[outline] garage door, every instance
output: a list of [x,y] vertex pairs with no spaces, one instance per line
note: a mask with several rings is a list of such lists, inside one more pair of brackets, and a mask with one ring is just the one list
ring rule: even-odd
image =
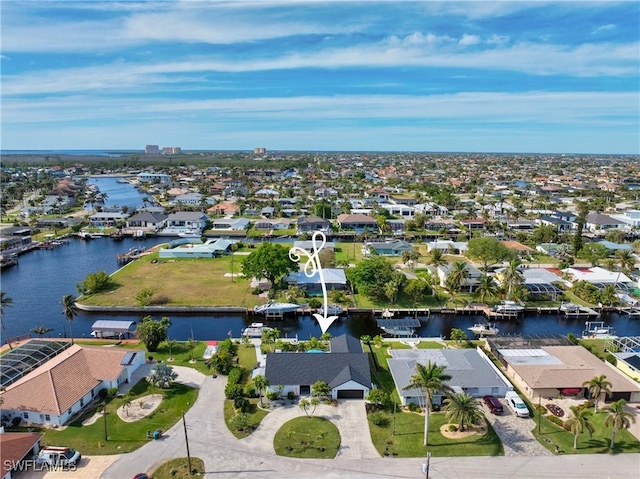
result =
[[337,395],[338,399],[363,399],[364,397],[364,391],[362,390],[339,390]]

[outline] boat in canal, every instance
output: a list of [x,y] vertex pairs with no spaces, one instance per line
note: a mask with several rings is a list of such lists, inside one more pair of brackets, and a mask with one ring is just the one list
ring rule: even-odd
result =
[[499,334],[499,330],[494,324],[486,323],[477,323],[467,329],[479,336],[493,336]]
[[510,300],[504,300],[493,308],[496,313],[513,315],[518,314],[524,312],[524,306],[514,301]]
[[254,307],[254,312],[258,314],[273,315],[279,315],[296,311],[300,308],[300,305],[293,303],[287,303],[281,302],[269,301],[267,304],[259,305]]
[[258,338],[262,337],[263,332],[272,330],[273,328],[267,326],[263,323],[257,322],[253,322],[249,326],[242,330],[242,336],[249,337]]

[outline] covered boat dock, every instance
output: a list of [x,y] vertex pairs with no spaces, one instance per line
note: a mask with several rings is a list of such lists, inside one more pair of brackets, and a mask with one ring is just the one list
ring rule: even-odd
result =
[[131,337],[135,333],[135,329],[132,329],[136,322],[132,321],[104,320],[97,320],[92,326],[92,331],[91,335],[95,338],[114,339],[123,339]]

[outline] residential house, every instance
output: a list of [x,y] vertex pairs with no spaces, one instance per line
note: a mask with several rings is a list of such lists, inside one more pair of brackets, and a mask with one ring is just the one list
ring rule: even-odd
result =
[[6,387],[5,391],[1,393],[3,414],[12,417],[21,417],[23,422],[62,426],[74,415],[80,411],[95,398],[102,389],[117,388],[120,384],[130,381],[134,372],[145,363],[145,351],[125,349],[81,346],[74,344]]
[[628,228],[627,223],[617,219],[611,217],[611,216],[595,212],[592,212],[587,215],[585,224],[585,228],[592,232],[613,229],[621,229]]
[[385,203],[389,201],[390,195],[388,191],[381,187],[376,186],[366,191],[365,195],[369,198],[371,198],[380,203]]
[[[473,293],[479,285],[480,277],[484,274],[471,263],[466,263],[465,269],[466,273],[466,277],[461,282],[460,286],[462,292],[466,292]],[[445,287],[447,278],[453,270],[453,265],[449,263],[437,266],[437,275],[440,282],[440,286]]]
[[204,197],[201,193],[190,192],[188,193],[182,194],[175,197],[172,201],[173,204],[192,205],[198,206],[201,205]]
[[27,432],[8,432],[0,431],[0,463],[2,466],[2,472],[0,476],[3,479],[11,479],[22,476],[19,471],[25,471],[33,465],[25,463],[39,454],[40,448],[40,442],[45,433]]
[[102,211],[89,216],[89,223],[91,227],[102,228],[106,228],[113,227],[120,222],[125,223],[127,218],[129,217],[128,213],[123,213],[120,211],[115,212]]
[[553,226],[560,233],[571,231],[575,223],[560,218],[558,217],[545,215],[538,218],[534,220],[537,225],[544,226]]
[[168,184],[172,178],[167,174],[163,174],[146,172],[142,172],[137,175],[138,182],[151,183],[159,183]]
[[[506,392],[513,389],[511,384],[480,348],[476,349],[422,349],[414,350],[390,349],[392,358],[386,360],[403,407],[411,403],[424,406],[425,397],[423,391],[419,389],[405,389],[411,382],[412,377],[416,374],[416,364],[426,365],[430,362],[436,365],[446,367],[445,372],[453,378],[445,383],[457,392],[465,392],[475,397],[481,397],[485,395],[504,396]],[[433,404],[441,404],[444,394],[437,394],[432,398]]]
[[413,196],[406,195],[400,194],[394,194],[389,197],[389,201],[394,204],[398,205],[402,205],[413,206],[417,204],[417,199]]
[[261,219],[257,220],[254,224],[254,229],[259,230],[264,230],[268,231],[277,230],[283,230],[291,228],[291,220],[286,218],[278,218],[276,219]]
[[329,385],[331,399],[346,399],[353,398],[362,399],[367,397],[372,386],[368,355],[364,353],[360,341],[352,336],[342,335],[331,339],[330,344],[330,351],[326,353],[300,353],[284,352],[267,354],[266,359],[265,376],[270,385],[267,390],[286,396],[290,391],[299,396],[310,396],[313,383],[322,381]]
[[519,257],[526,257],[532,255],[535,251],[534,249],[521,243],[517,241],[510,240],[502,241],[502,242],[507,248],[515,253]]
[[159,258],[163,259],[174,258],[213,258],[221,256],[230,252],[234,241],[226,239],[208,239],[205,243],[197,242],[200,240],[186,239],[176,240],[169,243],[167,248],[163,248],[159,250]]
[[221,203],[211,207],[207,209],[207,213],[211,215],[232,216],[239,215],[241,211],[240,205],[229,203]]
[[381,204],[380,208],[384,209],[390,213],[388,214],[406,218],[410,218],[414,217],[416,212],[415,207],[402,204],[393,204],[387,203],[385,204]]
[[572,267],[561,270],[562,272],[569,276],[570,287],[578,281],[585,281],[592,284],[600,289],[608,285],[614,285],[620,289],[632,290],[634,286],[634,282],[621,271],[611,271],[601,267]]
[[164,227],[166,219],[168,215],[164,213],[157,213],[146,211],[140,211],[126,219],[126,228],[133,228],[151,231],[157,231]]
[[331,223],[330,221],[316,216],[302,216],[297,219],[296,228],[298,234],[309,233],[317,231],[325,232],[323,233],[327,234],[331,234],[332,230]]
[[465,254],[468,248],[468,242],[458,242],[450,240],[435,240],[437,241],[427,242],[427,251],[430,252],[434,250],[434,249],[438,249],[444,252],[451,252],[455,254]]
[[622,352],[612,353],[616,360],[616,367],[622,372],[632,379],[637,382],[640,380],[640,352]]
[[212,229],[217,230],[246,231],[249,227],[251,223],[249,219],[243,218],[220,218],[212,220]]
[[201,233],[205,228],[208,218],[204,213],[198,212],[176,212],[168,215],[165,222],[166,228],[162,231],[165,233],[172,233],[176,234],[185,233]]
[[257,190],[254,195],[256,198],[265,199],[275,199],[279,198],[279,192],[273,189],[269,188],[262,188],[258,190]]
[[533,400],[542,397],[552,399],[561,394],[576,394],[580,397],[588,397],[588,388],[582,384],[603,374],[611,384],[611,395],[606,398],[606,402],[624,399],[628,402],[640,402],[640,384],[635,383],[610,364],[601,360],[583,347],[571,345],[572,346],[550,346],[512,349],[506,348],[499,348],[494,352],[506,369],[506,376],[516,384],[527,397]]
[[397,239],[381,242],[366,242],[363,247],[363,253],[366,257],[371,254],[375,254],[383,256],[401,256],[406,251],[411,251],[414,249],[410,244],[402,240]]
[[378,232],[379,228],[375,219],[369,216],[362,214],[340,214],[337,218],[337,222],[340,228],[344,230],[353,230],[359,233],[361,233],[366,230],[373,232]]
[[[314,295],[323,294],[321,279],[318,270],[308,277],[304,270],[288,274],[285,278],[285,282],[290,285],[294,285],[303,289],[310,295]],[[348,290],[348,285],[346,275],[344,269],[334,268],[321,268],[325,286],[327,291],[338,290]]]

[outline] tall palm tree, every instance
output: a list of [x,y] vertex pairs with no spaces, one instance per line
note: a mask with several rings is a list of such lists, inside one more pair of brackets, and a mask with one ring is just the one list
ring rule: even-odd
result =
[[481,303],[486,303],[487,298],[491,298],[497,296],[498,288],[492,277],[486,274],[480,275],[479,281],[477,285],[476,292],[478,299]]
[[617,291],[615,285],[609,284],[603,288],[600,294],[600,302],[604,304],[612,305],[619,300],[617,296],[616,297]]
[[623,399],[620,399],[603,408],[603,411],[607,413],[607,416],[605,420],[605,426],[612,425],[612,433],[610,445],[610,449],[613,449],[615,445],[615,437],[618,431],[622,429],[629,429],[632,423],[635,423],[635,418],[633,414],[623,409],[627,402]]
[[434,395],[443,392],[450,392],[451,389],[445,382],[450,380],[452,377],[444,372],[447,367],[443,365],[439,366],[429,360],[427,365],[416,363],[415,369],[417,373],[411,377],[410,382],[403,390],[418,389],[424,394],[425,400],[425,417],[424,440],[424,445],[428,446],[428,432],[430,411],[432,407],[432,399]]
[[64,295],[61,302],[63,309],[62,313],[66,318],[69,323],[71,342],[74,343],[73,335],[72,330],[72,323],[78,312],[73,295]]
[[502,273],[503,284],[508,292],[507,295],[507,299],[510,300],[513,292],[514,292],[522,285],[523,281],[522,275],[518,269],[520,262],[517,258],[512,259]]
[[9,337],[6,331],[5,325],[3,320],[5,308],[13,305],[13,299],[7,295],[7,293],[3,291],[0,291],[0,324],[2,328],[2,333],[5,339],[8,344],[10,349],[13,349],[10,340],[9,342]]
[[587,386],[589,391],[590,396],[594,401],[594,413],[597,413],[598,400],[599,402],[601,394],[604,393],[605,397],[611,394],[611,389],[612,383],[606,379],[606,375],[603,374],[595,377],[590,380],[584,382],[581,386]]
[[444,400],[444,406],[442,409],[446,414],[447,422],[454,422],[458,424],[461,430],[465,430],[465,425],[472,424],[477,424],[483,415],[478,402],[473,396],[467,393],[462,393],[458,394],[453,394]]
[[263,392],[269,385],[269,381],[266,377],[262,375],[257,375],[259,376],[254,377],[252,381],[259,394],[259,400],[261,406],[263,403]]
[[456,284],[460,290],[464,284],[465,280],[469,277],[469,272],[467,268],[467,263],[463,261],[456,261],[452,263],[452,267],[447,277],[447,280],[451,280],[452,284]]
[[572,414],[565,422],[566,427],[574,434],[574,443],[573,448],[577,449],[579,435],[586,431],[591,436],[595,429],[595,427],[589,419],[591,412],[586,408],[580,408],[576,406],[569,406]]

